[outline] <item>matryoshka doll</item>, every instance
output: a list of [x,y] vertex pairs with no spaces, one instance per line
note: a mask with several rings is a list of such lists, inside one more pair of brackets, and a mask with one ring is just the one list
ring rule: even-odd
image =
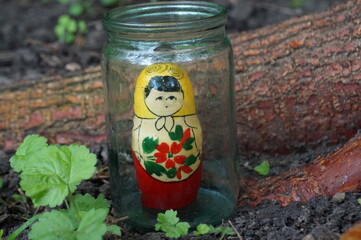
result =
[[134,95],[134,125],[132,135],[132,148],[138,186],[142,194],[142,203],[145,207],[163,210],[182,208],[192,203],[196,198],[201,179],[202,130],[196,112],[193,90],[190,79],[183,69],[176,64],[166,63],[158,63],[146,67],[137,78]]

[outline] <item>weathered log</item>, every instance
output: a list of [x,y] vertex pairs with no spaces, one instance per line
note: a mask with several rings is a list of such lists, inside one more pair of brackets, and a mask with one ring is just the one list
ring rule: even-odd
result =
[[[238,133],[238,143],[241,151],[257,150],[272,153],[287,153],[301,148],[307,145],[316,145],[321,139],[333,142],[342,141],[351,137],[361,126],[361,60],[360,51],[361,29],[361,0],[352,0],[324,12],[289,20],[277,25],[232,35],[230,37],[234,47],[236,70],[235,84]],[[14,149],[28,133],[39,133],[48,137],[50,141],[65,144],[75,142],[90,145],[105,141],[105,127],[103,109],[103,94],[100,69],[97,67],[68,77],[54,76],[37,81],[25,81],[9,86],[0,87],[0,148],[7,151]]]
[[357,240],[361,239],[361,222],[357,222],[357,223],[353,225],[353,226],[340,236],[340,240]]
[[361,24],[361,1],[352,1],[335,7],[328,11],[290,20],[277,25],[238,35],[232,38],[235,52],[236,71],[238,142],[242,149],[286,153],[306,145],[316,145],[318,140],[325,139],[332,141],[337,141],[350,138],[361,126],[361,54],[360,50]]
[[246,203],[254,206],[259,204],[262,200],[267,199],[277,200],[280,204],[284,206],[294,201],[307,201],[316,196],[331,196],[339,192],[359,192],[361,189],[361,134],[359,136],[345,144],[342,148],[325,157],[319,157],[310,164],[284,172],[276,176],[271,176],[260,180],[252,179],[241,179],[241,192],[239,200],[239,205]]

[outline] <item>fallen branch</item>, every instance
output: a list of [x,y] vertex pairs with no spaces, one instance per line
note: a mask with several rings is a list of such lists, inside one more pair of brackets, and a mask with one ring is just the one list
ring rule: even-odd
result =
[[280,204],[284,206],[294,201],[307,201],[316,196],[331,196],[339,192],[359,192],[361,189],[361,134],[351,140],[341,148],[335,152],[325,157],[319,157],[310,164],[281,173],[280,175],[268,177],[260,180],[252,179],[241,179],[241,192],[239,200],[239,205],[247,203],[254,206],[259,204],[262,200],[267,199],[277,200]]
[[[315,146],[321,141],[337,142],[349,139],[361,126],[361,58],[360,53],[361,27],[361,0],[353,0],[324,12],[289,20],[280,24],[230,36],[234,48],[236,72],[235,83],[239,149],[243,152],[258,151],[273,153],[287,153],[301,149],[306,146]],[[54,76],[35,81],[28,80],[20,83],[0,88],[0,149],[7,151],[13,151],[27,134],[38,133],[45,135],[52,143],[68,144],[75,141],[90,146],[105,141],[105,123],[103,111],[103,93],[100,68],[96,67],[67,77],[61,76]]]

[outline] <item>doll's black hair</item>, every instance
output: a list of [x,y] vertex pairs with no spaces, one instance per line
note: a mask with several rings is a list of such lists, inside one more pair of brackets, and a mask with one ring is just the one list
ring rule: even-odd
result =
[[145,89],[145,97],[147,97],[152,89],[165,92],[182,92],[181,86],[179,82],[175,77],[171,76],[155,76],[150,79],[148,84],[146,88]]

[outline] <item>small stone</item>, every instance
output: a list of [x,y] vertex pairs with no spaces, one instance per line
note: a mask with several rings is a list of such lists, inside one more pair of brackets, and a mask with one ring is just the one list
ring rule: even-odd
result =
[[345,192],[339,192],[332,196],[331,201],[335,203],[340,203],[344,201],[345,200],[345,196],[346,196]]
[[306,236],[301,239],[303,240],[315,240],[315,239],[312,234],[307,234]]
[[72,62],[74,63],[69,63],[65,65],[65,69],[71,72],[77,71],[81,70],[81,66],[79,64]]

